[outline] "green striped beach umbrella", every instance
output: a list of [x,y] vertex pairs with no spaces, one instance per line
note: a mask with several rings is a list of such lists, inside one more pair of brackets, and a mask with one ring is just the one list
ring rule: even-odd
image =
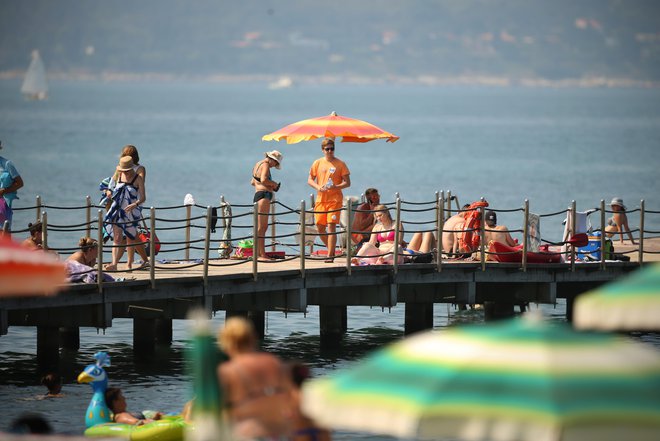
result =
[[654,330],[660,332],[660,264],[654,264],[637,271],[631,275],[580,296],[575,300],[573,321],[576,328],[584,329],[634,331]]
[[426,332],[403,340],[377,352],[353,367],[307,383],[303,389],[303,411],[323,426],[338,429],[387,434],[404,438],[510,441],[517,440],[542,441],[567,440],[627,441],[660,439],[660,353],[653,347],[618,336],[596,333],[580,333],[563,324],[545,322],[540,318],[523,318],[494,324],[465,326],[438,332]]

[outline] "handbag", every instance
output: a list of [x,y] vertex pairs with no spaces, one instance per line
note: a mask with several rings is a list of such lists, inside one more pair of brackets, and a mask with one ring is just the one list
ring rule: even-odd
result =
[[161,245],[160,241],[154,232],[153,236],[147,227],[143,218],[142,220],[143,225],[138,228],[138,232],[137,236],[140,242],[142,242],[145,244],[146,254],[150,257],[152,235],[154,240],[154,254],[157,255],[161,249]]

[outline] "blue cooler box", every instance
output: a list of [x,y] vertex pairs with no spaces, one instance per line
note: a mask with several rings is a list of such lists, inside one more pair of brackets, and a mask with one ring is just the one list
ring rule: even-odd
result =
[[[601,232],[596,232],[588,236],[589,244],[583,247],[579,247],[577,251],[577,257],[586,260],[601,260],[601,252],[600,248],[601,244]],[[605,239],[605,259],[607,260],[612,259],[613,249],[613,245],[611,239]]]

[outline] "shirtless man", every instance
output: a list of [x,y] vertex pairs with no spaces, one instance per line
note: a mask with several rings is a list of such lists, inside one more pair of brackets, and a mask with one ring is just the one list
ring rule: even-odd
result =
[[462,213],[458,213],[451,217],[444,223],[442,237],[442,248],[443,252],[451,255],[452,257],[459,253],[459,241],[462,236],[462,231],[465,223],[465,219],[462,215]]
[[373,210],[375,206],[380,205],[380,196],[377,189],[373,188],[368,188],[365,192],[365,196],[366,202],[360,205],[355,213],[354,220],[351,229],[354,232],[363,232],[361,233],[354,233],[352,236],[353,243],[357,244],[369,241],[371,232],[376,222],[374,215],[375,213],[363,212],[367,210]]
[[499,242],[512,247],[519,244],[512,238],[506,226],[502,225],[497,225],[497,216],[494,211],[488,210],[485,215],[485,220],[486,224],[485,231],[485,241],[487,245],[491,240],[494,241]]

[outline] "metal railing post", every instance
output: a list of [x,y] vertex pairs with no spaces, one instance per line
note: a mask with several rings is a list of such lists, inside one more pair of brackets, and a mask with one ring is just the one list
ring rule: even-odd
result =
[[188,261],[190,260],[190,256],[191,222],[191,215],[192,205],[186,205],[186,216],[185,239],[185,250],[184,252],[185,260]]
[[638,258],[640,267],[643,263],[644,259],[644,234],[645,212],[645,204],[644,200],[640,200],[640,220],[639,235],[640,233],[639,240],[639,258]]
[[305,260],[306,250],[305,252],[306,244],[306,209],[304,200],[301,200],[300,205],[300,268],[301,278],[305,279]]
[[3,221],[2,230],[4,234],[8,234],[10,233],[9,222],[8,220]]
[[98,245],[97,250],[97,284],[99,293],[102,293],[103,289],[103,250],[104,246],[103,237],[104,230],[103,225],[103,210],[98,210],[98,222],[97,241]]
[[397,193],[396,203],[395,222],[394,226],[395,236],[395,242],[393,250],[393,271],[396,275],[398,271],[398,261],[400,238],[400,225],[399,227],[401,217],[400,216],[401,199],[399,198]]
[[41,208],[42,204],[41,200],[41,196],[37,195],[36,198],[36,222],[40,221],[41,217]]
[[91,209],[92,207],[91,198],[88,194],[86,197],[86,237],[91,237]]
[[527,254],[529,245],[528,241],[529,229],[529,200],[525,198],[524,203],[524,211],[523,238],[522,261],[521,259],[522,264],[522,268],[523,272],[527,272]]
[[257,265],[258,257],[258,215],[259,217],[258,208],[258,203],[255,202],[253,205],[253,242],[252,265],[253,279],[256,281],[258,278],[258,263]]
[[[480,225],[480,232],[479,230],[480,238],[480,259],[482,271],[486,271],[486,265],[485,242],[485,208],[486,207],[483,206],[479,207],[481,220]],[[485,200],[482,196],[481,201]]]
[[600,230],[601,233],[600,238],[600,269],[605,271],[605,244],[606,240],[605,227],[606,222],[605,219],[606,218],[605,213],[605,201],[601,199],[600,204],[600,221],[601,225]]
[[43,211],[41,216],[42,220],[42,249],[44,250],[48,250],[48,227],[47,212]]
[[452,216],[451,199],[451,190],[448,190],[447,193],[447,216],[448,218]]
[[437,258],[436,267],[438,272],[442,272],[442,255],[443,251],[442,246],[442,238],[444,226],[444,192],[441,192],[440,197],[437,202],[438,207],[437,220],[436,231],[437,237],[436,242],[437,254],[436,258]]
[[210,252],[210,234],[211,226],[212,210],[211,206],[207,206],[206,225],[205,232],[204,255],[203,277],[204,287],[207,288],[208,286],[209,258]]
[[155,289],[156,285],[155,280],[155,245],[156,247],[155,240],[157,236],[156,233],[156,216],[154,207],[150,207],[150,238],[149,245],[150,251],[149,255],[150,263],[149,268],[150,272],[150,276],[151,288]]
[[350,198],[347,198],[346,202],[347,218],[348,219],[346,229],[346,267],[348,275],[350,276],[352,270],[351,263],[352,237],[352,228],[351,221],[352,203]]
[[[273,197],[271,201],[270,208],[270,214],[271,222],[270,220],[271,240],[271,251],[276,252],[276,209],[275,205],[276,197],[273,193]],[[265,237],[264,240],[265,242]]]
[[[570,239],[575,236],[576,218],[576,200],[572,200],[570,209],[571,211],[571,226],[570,224],[571,231],[571,235]],[[571,271],[574,272],[575,270],[575,257],[576,257],[574,245],[572,241],[570,248],[571,252]]]

